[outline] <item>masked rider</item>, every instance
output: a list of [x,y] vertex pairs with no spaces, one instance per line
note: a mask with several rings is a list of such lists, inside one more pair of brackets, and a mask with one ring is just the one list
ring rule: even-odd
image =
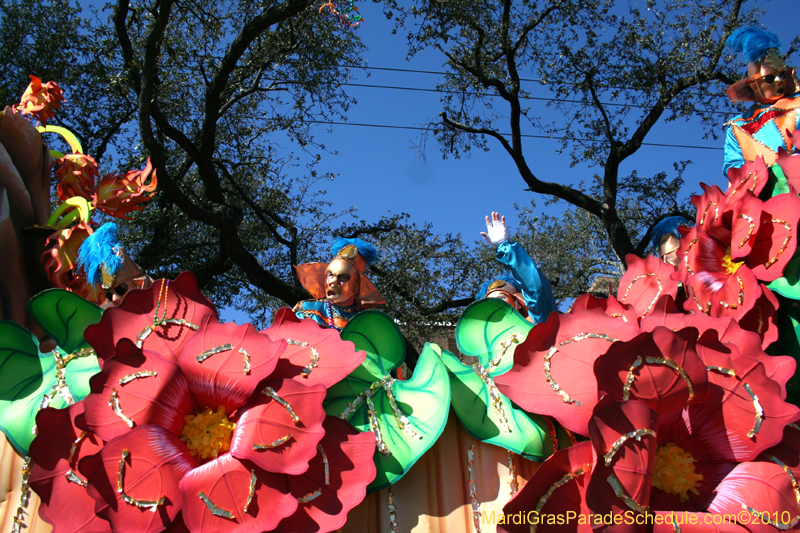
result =
[[351,318],[361,310],[385,303],[382,296],[365,275],[366,267],[378,259],[378,252],[374,247],[360,239],[348,239],[339,237],[334,240],[331,249],[334,258],[328,263],[309,263],[297,266],[297,274],[302,285],[316,299],[297,302],[293,310],[299,318],[311,318],[322,326],[341,330]]

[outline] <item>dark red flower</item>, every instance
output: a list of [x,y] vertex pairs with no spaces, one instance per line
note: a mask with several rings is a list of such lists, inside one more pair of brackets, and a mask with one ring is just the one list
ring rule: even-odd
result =
[[50,119],[54,116],[55,111],[61,107],[61,102],[65,101],[61,89],[56,83],[52,81],[43,84],[38,76],[30,75],[31,82],[26,89],[16,109],[19,113],[27,115],[32,115],[44,125]]
[[679,228],[682,234],[679,269],[675,277],[683,282],[687,290],[686,311],[700,311],[715,317],[726,316],[740,320],[751,310],[762,295],[769,290],[757,281],[772,281],[781,276],[784,268],[796,249],[797,224],[800,217],[800,200],[795,193],[778,195],[765,202],[758,199],[745,184],[738,188],[732,188],[726,197],[719,188],[703,185],[705,192],[702,196],[693,196],[698,211],[696,228]]
[[132,211],[144,209],[145,203],[150,201],[157,185],[156,173],[148,159],[144,170],[130,170],[122,174],[110,173],[99,180],[94,196],[94,204],[96,208],[112,216],[125,219],[131,219],[126,215]]
[[92,202],[94,196],[96,179],[100,178],[98,165],[92,156],[80,153],[66,154],[61,158],[55,161],[54,174],[58,180],[57,191],[59,201],[62,202],[73,196],[80,196]]

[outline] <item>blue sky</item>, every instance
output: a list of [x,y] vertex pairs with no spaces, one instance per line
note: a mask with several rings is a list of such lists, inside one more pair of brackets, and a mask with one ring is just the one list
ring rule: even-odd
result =
[[[527,204],[535,197],[538,209],[545,209],[543,198],[524,191],[525,184],[509,157],[495,141],[490,152],[473,151],[471,158],[443,160],[434,142],[429,139],[427,157],[423,160],[416,145],[420,142],[420,131],[345,125],[315,127],[316,139],[338,154],[324,156],[319,170],[337,174],[333,183],[326,183],[327,197],[338,208],[357,207],[359,217],[371,222],[388,213],[408,213],[416,223],[431,222],[436,233],[461,232],[468,243],[481,238],[483,216],[494,210],[508,214],[511,225],[516,224],[513,203]],[[674,161],[689,159],[693,161],[685,175],[688,194],[700,190],[699,181],[725,186],[721,171],[723,141],[705,140],[698,124],[675,122],[658,124],[646,141],[652,143],[689,145],[707,148],[695,149],[645,146],[627,162],[622,171],[636,170],[643,175],[671,169]],[[348,113],[349,124],[373,124],[398,127],[421,127],[437,117],[442,109],[434,92],[348,86],[345,90],[359,101]],[[379,4],[358,2],[358,7],[365,20],[356,30],[368,49],[364,56],[369,67],[443,72],[443,55],[430,51],[406,60],[407,46],[402,31],[392,35],[393,23],[385,19]],[[596,170],[585,166],[570,168],[568,155],[557,155],[558,142],[542,139],[525,139],[528,160],[534,161],[537,174],[541,179],[575,183],[589,181]],[[433,90],[440,76],[433,74],[387,71],[354,69],[352,83]],[[763,4],[767,12],[761,21],[783,39],[785,49],[796,34],[796,19],[784,15],[797,7],[794,0],[781,0]],[[727,118],[720,116],[719,132]]]

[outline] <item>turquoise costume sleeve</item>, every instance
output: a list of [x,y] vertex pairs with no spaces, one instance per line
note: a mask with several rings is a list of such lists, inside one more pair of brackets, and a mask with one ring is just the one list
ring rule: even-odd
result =
[[551,312],[557,309],[551,286],[547,278],[539,272],[534,262],[525,250],[514,241],[503,241],[497,248],[496,257],[499,262],[509,267],[515,280],[520,284],[529,312],[535,323],[544,322]]
[[732,127],[728,126],[726,130],[726,136],[724,145],[723,162],[723,173],[726,179],[728,178],[728,170],[731,168],[738,168],[744,165],[745,161],[743,156],[741,147],[738,142],[733,132]]

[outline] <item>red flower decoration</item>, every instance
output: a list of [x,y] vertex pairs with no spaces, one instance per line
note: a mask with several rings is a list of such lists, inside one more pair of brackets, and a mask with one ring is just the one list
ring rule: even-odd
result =
[[107,309],[99,323],[87,328],[84,335],[86,340],[93,346],[101,363],[115,354],[116,345],[119,340],[126,338],[139,343],[143,349],[157,352],[161,357],[176,361],[188,337],[198,329],[206,316],[213,315],[216,319],[216,310],[211,302],[200,292],[194,274],[185,271],[173,281],[162,279],[155,282],[149,289],[131,291],[120,306]]
[[[321,328],[311,320],[300,320],[290,308],[281,308],[276,313],[272,326],[260,332],[272,339],[291,339],[281,356],[272,376],[282,379],[294,379],[306,384],[320,383],[328,387],[344,379],[352,370],[363,362],[366,356],[365,352],[355,350],[353,343],[341,341],[338,331],[331,328]],[[328,357],[329,347],[335,346],[336,357]]]
[[568,430],[584,435],[588,435],[588,424],[593,409],[598,400],[597,383],[594,373],[594,361],[609,349],[615,341],[632,339],[638,332],[638,325],[608,315],[595,297],[587,295],[578,299],[568,314],[552,313],[546,322],[538,324],[530,332],[525,341],[516,348],[514,356],[514,365],[510,371],[495,378],[495,382],[502,393],[527,411],[555,417]]
[[642,258],[630,253],[626,258],[627,269],[620,281],[617,298],[622,303],[632,305],[638,317],[645,317],[653,308],[660,297],[667,295],[677,299],[678,289],[678,283],[670,277],[674,274],[674,267],[658,258],[653,256]]
[[698,209],[697,226],[691,229],[679,228],[683,236],[679,252],[680,262],[677,278],[684,282],[688,295],[685,307],[687,311],[700,311],[715,317],[724,316],[740,319],[755,306],[756,302],[768,289],[757,281],[772,281],[778,278],[795,251],[797,224],[800,217],[800,201],[796,194],[780,194],[763,203],[746,186],[730,189],[728,198],[716,187],[703,186],[706,193],[702,196],[694,196],[693,201]]
[[20,103],[16,106],[16,110],[22,114],[34,116],[38,120],[44,125],[50,119],[54,116],[56,110],[61,107],[61,102],[65,101],[60,88],[56,83],[52,81],[43,84],[38,76],[30,75],[31,82],[26,89],[21,99]]
[[[586,502],[586,493],[597,458],[590,442],[581,442],[566,449],[557,451],[542,464],[533,476],[516,495],[503,508],[504,517],[525,517],[517,523],[513,520],[506,520],[504,524],[498,524],[498,531],[508,533],[529,533],[535,524],[538,533],[573,531],[578,532],[588,532],[592,530],[591,525],[585,519],[592,513]],[[549,524],[547,517],[554,517],[556,522],[559,517],[575,516],[568,525],[555,523]],[[578,517],[584,517],[584,522],[580,524]]]
[[[80,403],[83,415],[77,426],[105,441],[101,450],[78,461],[78,469],[89,485],[84,490],[108,528],[121,532],[204,531],[262,532],[280,527],[288,531],[300,523],[307,531],[329,531],[343,525],[348,511],[362,499],[374,474],[375,437],[370,433],[360,433],[341,420],[326,418],[322,405],[327,389],[341,373],[349,374],[365,357],[355,352],[351,343],[283,317],[277,327],[260,334],[251,325],[219,324],[215,310],[199,292],[193,277],[186,272],[168,286],[164,279],[148,290],[131,292],[120,307],[108,310],[102,321],[84,334],[103,359],[102,371],[90,380],[91,393]],[[282,379],[275,369],[290,340],[278,335],[289,332],[298,339],[294,345],[318,351],[318,371],[312,384],[308,378]],[[156,315],[153,308],[165,311]]]
[[[300,502],[295,513],[281,521],[274,531],[287,533],[294,532],[334,531],[343,526],[347,517],[347,512],[363,500],[366,494],[366,480],[373,479],[376,471],[373,455],[375,451],[375,439],[372,433],[361,433],[345,422],[334,416],[327,416],[323,424],[325,435],[317,447],[320,451],[311,462],[307,471],[301,475],[289,477],[289,486],[291,494]],[[307,496],[315,494],[320,489],[320,495],[312,499]]]
[[82,222],[78,223],[63,230],[58,230],[52,233],[45,242],[45,247],[42,257],[42,262],[50,282],[53,286],[74,292],[89,301],[98,305],[106,301],[105,296],[99,288],[89,284],[83,274],[78,273],[76,266],[79,247],[93,231],[89,225]]
[[93,199],[96,180],[100,178],[98,165],[92,156],[80,153],[66,154],[56,161],[54,173],[58,180],[57,191],[59,201],[62,202],[73,196],[80,196],[90,201]]
[[[767,375],[771,379],[779,383],[786,383],[794,373],[795,367],[795,362],[793,358],[788,356],[771,356],[766,354],[762,348],[766,345],[757,334],[740,326],[740,323],[730,318],[713,318],[701,313],[687,314],[682,313],[673,300],[669,297],[664,297],[658,301],[652,312],[641,321],[641,330],[646,331],[651,331],[660,326],[675,330],[689,327],[698,329],[698,336],[702,336],[708,331],[716,331],[719,341],[740,352],[743,357],[754,358],[763,364]],[[785,398],[786,392],[784,387],[781,398]]]
[[40,433],[30,446],[30,455],[33,460],[29,482],[31,487],[41,498],[42,502],[39,508],[39,514],[48,524],[54,524],[54,533],[104,533],[110,530],[108,523],[95,514],[95,500],[91,498],[82,484],[86,482],[78,473],[77,464],[81,458],[97,453],[102,447],[102,441],[97,437],[78,428],[75,423],[75,418],[83,414],[84,404],[79,402],[66,409],[43,408],[37,415],[36,422]]
[[148,159],[144,170],[129,170],[123,174],[109,173],[100,180],[94,193],[94,203],[96,208],[112,216],[125,219],[130,219],[127,214],[135,210],[140,210],[144,208],[143,204],[151,199],[157,185],[156,173]]

